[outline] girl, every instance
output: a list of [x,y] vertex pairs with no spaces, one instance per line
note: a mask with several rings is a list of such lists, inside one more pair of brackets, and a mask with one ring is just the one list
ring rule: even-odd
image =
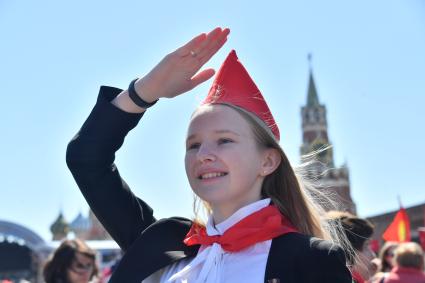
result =
[[232,50],[223,64],[204,103],[193,114],[187,133],[185,165],[188,179],[193,191],[205,204],[211,214],[206,225],[183,218],[155,219],[151,208],[142,200],[136,197],[122,179],[114,163],[115,152],[121,147],[128,132],[136,126],[146,109],[154,105],[160,97],[171,98],[190,90],[214,75],[214,69],[199,70],[226,42],[230,30],[217,28],[207,34],[201,34],[165,57],[155,68],[144,77],[131,82],[128,90],[102,87],[95,107],[77,135],[68,146],[67,163],[90,207],[125,253],[110,282],[297,282],[350,283],[352,278],[346,266],[344,252],[337,246],[323,239],[332,239],[324,227],[314,204],[305,193],[279,143],[279,130],[262,95]]

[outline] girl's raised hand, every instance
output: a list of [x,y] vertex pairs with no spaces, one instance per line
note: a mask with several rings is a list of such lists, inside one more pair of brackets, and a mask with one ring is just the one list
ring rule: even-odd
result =
[[201,67],[223,46],[227,39],[228,34],[231,33],[229,29],[216,28],[207,34],[204,33],[197,36],[186,44],[163,58],[160,63],[153,68],[146,76],[138,80],[135,85],[136,91],[145,101],[152,101],[164,97],[171,98],[188,91],[212,77],[215,72],[213,69],[205,69],[200,71]]

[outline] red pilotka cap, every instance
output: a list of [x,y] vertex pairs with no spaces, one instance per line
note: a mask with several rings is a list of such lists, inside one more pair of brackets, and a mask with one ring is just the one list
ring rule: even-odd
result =
[[229,54],[220,68],[206,98],[202,104],[206,104],[223,103],[237,106],[252,113],[262,120],[272,132],[277,140],[280,141],[280,135],[278,127],[266,102],[260,91],[251,78],[243,65],[238,59],[235,50],[232,50]]

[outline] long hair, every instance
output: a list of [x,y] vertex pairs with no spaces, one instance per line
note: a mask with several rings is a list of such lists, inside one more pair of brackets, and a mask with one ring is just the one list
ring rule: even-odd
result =
[[[274,172],[266,176],[263,182],[261,193],[264,198],[270,198],[280,211],[297,229],[300,233],[324,239],[340,245],[347,251],[351,252],[352,249],[340,225],[327,221],[325,211],[318,201],[322,202],[325,197],[308,182],[304,181],[301,175],[297,175],[284,152],[270,129],[255,115],[241,108],[231,104],[215,103],[232,108],[244,118],[250,126],[257,144],[258,148],[275,148],[279,153],[282,161]],[[201,224],[203,223],[200,217],[200,200],[195,195],[194,207],[195,221]],[[207,203],[203,202],[207,214],[212,213]],[[331,206],[333,202],[330,199],[327,203],[327,208]]]
[[51,257],[46,263],[44,267],[43,273],[44,279],[46,283],[68,283],[69,281],[67,277],[67,270],[71,265],[76,256],[77,252],[93,260],[94,267],[90,279],[92,279],[98,272],[98,268],[96,264],[95,256],[95,252],[87,246],[87,244],[81,240],[77,239],[67,240],[63,241],[59,247],[55,251]]
[[235,110],[247,121],[250,126],[257,144],[261,148],[272,148],[278,151],[281,158],[281,162],[274,172],[265,177],[262,186],[262,196],[270,198],[273,203],[277,206],[282,214],[303,234],[314,236],[325,239],[332,238],[322,226],[319,209],[310,198],[309,194],[303,188],[297,176],[286,155],[282,149],[269,128],[256,116],[237,106],[227,104],[223,104]]
[[394,261],[393,263],[388,263],[387,258],[391,251],[392,255],[391,254],[392,260],[394,259],[394,252],[397,247],[399,244],[396,242],[386,242],[381,249],[379,253],[379,258],[381,262],[381,265],[379,271],[382,272],[390,272],[394,265]]

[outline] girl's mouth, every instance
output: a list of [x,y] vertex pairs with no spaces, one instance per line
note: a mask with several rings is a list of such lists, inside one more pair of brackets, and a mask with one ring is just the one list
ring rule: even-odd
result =
[[211,172],[209,173],[200,174],[202,175],[198,176],[198,179],[203,180],[215,178],[224,176],[228,174],[229,173],[221,172]]

